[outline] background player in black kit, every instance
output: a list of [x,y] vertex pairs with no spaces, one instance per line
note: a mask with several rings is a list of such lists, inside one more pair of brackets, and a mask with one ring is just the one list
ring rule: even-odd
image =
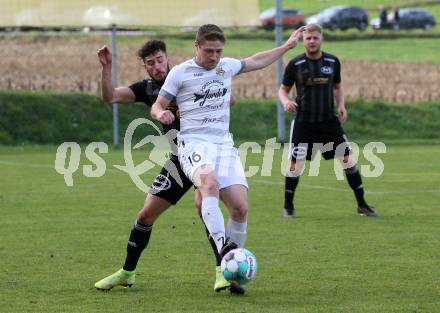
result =
[[[171,168],[166,165],[162,168],[155,180],[158,184],[153,183],[147,196],[144,204],[131,231],[127,246],[127,253],[125,262],[122,269],[96,283],[95,288],[102,290],[109,290],[116,286],[132,286],[135,281],[135,269],[142,252],[148,244],[154,222],[169,207],[176,204],[193,185],[182,171],[175,150],[166,162],[171,162],[177,170],[182,183],[180,186],[166,168]],[[111,77],[111,69],[112,57],[109,48],[105,46],[98,50],[97,54],[102,67],[102,100],[109,103],[125,103],[142,102],[150,106],[154,103],[169,71],[169,61],[166,52],[166,46],[164,42],[159,40],[151,40],[144,44],[138,52],[138,57],[143,61],[145,69],[150,78],[139,81],[129,86],[113,88]],[[216,281],[213,290],[218,291],[230,288],[231,293],[243,293],[243,288],[238,285],[226,281],[220,271],[216,271]],[[180,130],[179,120],[177,117],[171,125],[162,125],[165,134],[171,129]],[[160,185],[160,179],[165,176],[171,181],[171,187],[165,190],[156,188]],[[216,249],[213,249],[218,267],[221,260]],[[168,109],[176,116],[176,106],[171,103]],[[201,204],[196,199],[196,205],[200,211]]]
[[[343,166],[348,182],[354,193],[358,204],[357,212],[362,215],[378,217],[378,213],[373,210],[365,201],[362,180],[354,159],[351,154],[351,150],[341,125],[347,119],[347,112],[345,107],[343,89],[341,81],[341,66],[338,58],[321,50],[321,45],[323,38],[321,25],[316,24],[308,24],[303,33],[303,39],[306,52],[296,57],[289,62],[285,70],[283,82],[279,90],[279,97],[284,107],[287,112],[297,112],[291,128],[290,140],[291,144],[291,164],[285,179],[285,192],[284,217],[295,218],[295,208],[293,202],[294,193],[299,181],[299,176],[304,168],[305,160],[311,160],[313,155],[320,151],[326,160],[338,158]],[[289,100],[288,95],[294,84],[296,88],[296,101]],[[334,102],[335,98],[339,119],[334,110]]]

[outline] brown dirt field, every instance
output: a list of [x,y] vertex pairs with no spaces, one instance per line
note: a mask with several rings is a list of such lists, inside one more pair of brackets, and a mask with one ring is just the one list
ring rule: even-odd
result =
[[[99,95],[100,66],[95,53],[105,40],[93,37],[79,40],[68,40],[58,37],[49,37],[45,39],[36,39],[31,37],[15,38],[1,37],[0,42],[0,89],[46,90],[84,92]],[[345,93],[348,98],[381,99],[394,102],[405,102],[436,101],[440,100],[440,66],[429,64],[407,64],[376,62],[342,60],[343,78]],[[240,75],[234,81],[234,94],[239,98],[272,98],[276,96],[275,65],[261,71]],[[125,44],[118,47],[118,79],[119,85],[127,85],[134,81],[141,79],[145,76],[144,69],[135,56],[138,46],[133,44]],[[191,56],[173,56],[173,62],[177,64]]]

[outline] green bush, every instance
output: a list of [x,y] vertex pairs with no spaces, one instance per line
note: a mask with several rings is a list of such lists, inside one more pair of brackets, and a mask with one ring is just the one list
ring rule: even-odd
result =
[[[348,113],[348,119],[343,126],[350,140],[356,141],[361,140],[374,140],[381,141],[387,139],[438,139],[440,128],[440,103],[423,103],[411,105],[400,105],[388,104],[378,101],[367,102],[362,100],[348,101],[346,105]],[[240,100],[232,110],[231,115],[231,130],[236,138],[243,140],[261,141],[277,135],[277,113],[275,100]],[[290,114],[286,113],[286,139],[289,135]]]
[[[109,144],[113,142],[112,109],[110,105],[105,104],[97,97],[84,94],[74,93],[63,94],[59,93],[35,92],[0,91],[0,144],[11,145],[26,143],[47,144],[59,144],[66,141],[73,141],[83,143],[94,141],[103,141]],[[440,127],[440,103],[431,103],[412,105],[400,105],[386,104],[379,101],[367,102],[359,100],[348,102],[347,107],[349,114],[348,120],[344,125],[344,129],[351,140],[420,139],[437,139]],[[275,100],[238,100],[238,104],[231,109],[231,130],[236,141],[253,141],[262,142],[269,138],[277,137],[277,113]],[[120,142],[122,142],[125,131],[129,123],[136,118],[143,117],[149,118],[149,109],[143,104],[119,105]],[[145,128],[135,133],[135,138],[139,139],[146,135],[155,133],[152,128]],[[286,138],[289,134],[290,114],[286,114]]]
[[[109,143],[113,142],[113,121],[111,105],[104,104],[99,98],[85,94],[73,93],[63,94],[59,93],[0,91],[0,144],[12,145],[22,143],[57,144],[67,141],[72,141],[85,143],[93,141],[103,141]],[[128,124],[137,117],[147,117],[148,113],[145,104],[136,104],[132,105],[119,105],[119,112],[120,138],[122,139]]]
[[355,138],[380,140],[387,139],[438,139],[440,127],[440,103],[423,103],[412,105],[391,105],[378,101],[368,102],[360,101],[349,102],[347,106],[349,114],[349,118],[344,127],[349,136]]

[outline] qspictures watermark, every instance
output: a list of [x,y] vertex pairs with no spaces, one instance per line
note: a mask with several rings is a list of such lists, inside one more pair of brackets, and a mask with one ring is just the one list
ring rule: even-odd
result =
[[[165,134],[150,120],[143,118],[139,118],[132,121],[125,132],[123,153],[125,165],[111,165],[115,168],[127,174],[138,189],[144,192],[149,192],[151,183],[147,185],[140,177],[158,165],[165,168],[178,184],[182,185],[182,180],[176,167],[172,162],[168,162],[170,151],[177,155],[178,148],[175,144],[178,133],[175,129]],[[63,175],[66,186],[74,187],[74,174],[81,169],[84,177],[95,178],[105,176],[107,169],[107,162],[100,156],[108,153],[110,147],[104,142],[90,142],[83,152],[78,142],[64,142],[57,149],[54,167],[58,174]],[[262,145],[256,142],[244,142],[238,146],[238,151],[244,170],[244,175],[248,178],[257,176],[268,177],[275,175],[285,175],[289,166],[292,154],[298,155],[301,151],[290,149],[289,145],[276,142],[276,138],[270,138]],[[361,175],[365,177],[380,177],[384,171],[384,163],[378,155],[386,153],[386,145],[382,142],[370,142],[361,149],[355,142],[349,142],[353,161],[358,164],[358,158],[361,152],[367,164],[360,164]],[[135,165],[132,152],[147,144],[152,144],[154,148],[149,151],[148,157],[139,164]],[[140,126],[151,127],[156,134],[146,136],[133,146],[133,135]],[[310,162],[307,175],[318,177],[321,163],[321,154],[317,152],[315,157]],[[337,180],[344,180],[343,167],[336,157],[333,161],[333,169]],[[312,150],[318,152],[323,152],[333,149],[332,143],[314,143]],[[246,166],[249,154],[256,155],[262,155],[260,165]],[[278,171],[274,172],[275,156],[275,151],[282,149],[282,157]],[[161,178],[159,174],[154,182],[156,191],[158,186],[166,187],[166,177]],[[80,165],[81,159],[85,157],[91,164]],[[346,143],[336,147],[336,151],[345,149]],[[219,145],[219,153],[222,153],[222,147]]]

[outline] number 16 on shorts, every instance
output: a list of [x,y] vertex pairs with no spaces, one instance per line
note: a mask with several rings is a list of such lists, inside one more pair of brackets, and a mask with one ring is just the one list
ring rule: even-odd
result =
[[203,165],[209,165],[213,170],[215,167],[215,163],[217,152],[217,146],[208,142],[185,142],[185,144],[179,145],[178,152],[179,160],[181,164],[183,170],[185,174],[191,180],[193,180],[193,175],[196,169]]
[[191,156],[188,156],[188,159],[191,164],[191,166],[193,166],[201,161],[201,156],[202,155],[198,154],[194,151]]

